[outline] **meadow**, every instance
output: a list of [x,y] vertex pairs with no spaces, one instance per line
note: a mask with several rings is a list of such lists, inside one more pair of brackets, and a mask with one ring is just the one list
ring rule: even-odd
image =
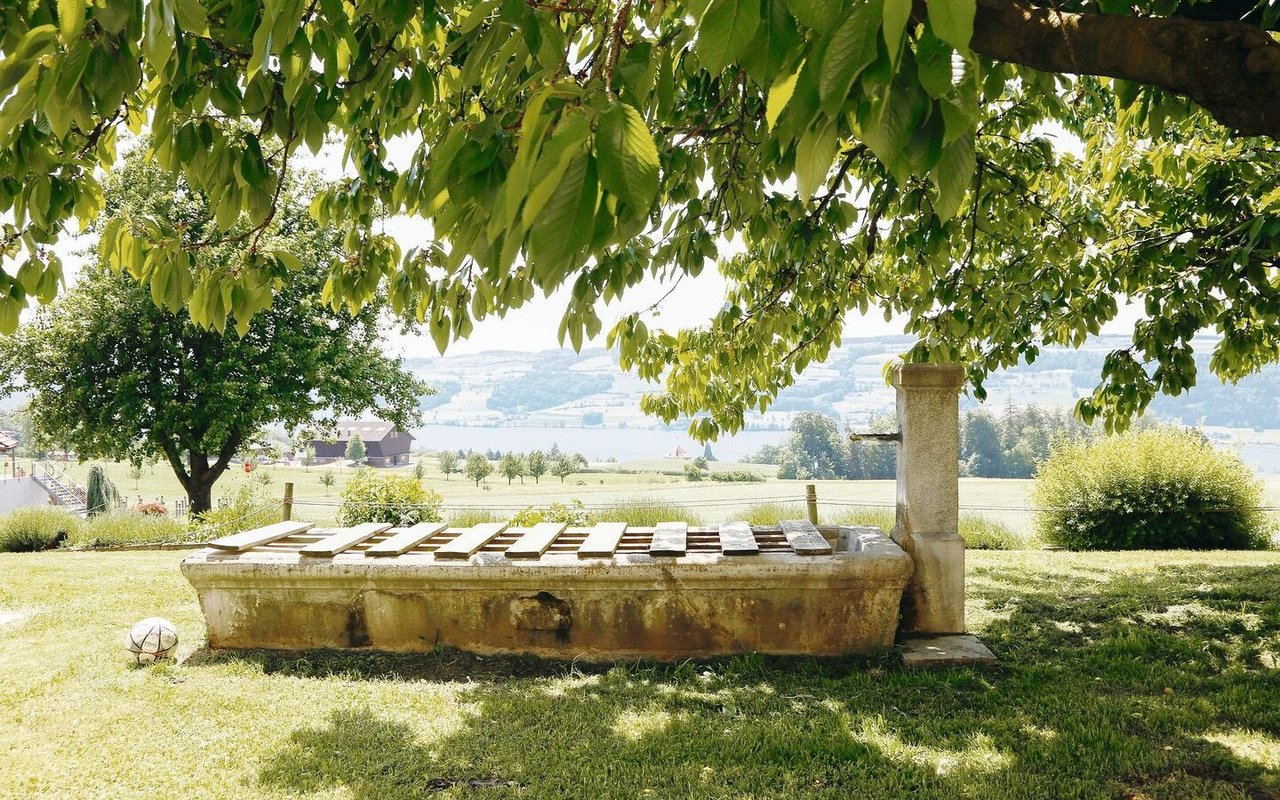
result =
[[[411,798],[1028,798],[1264,800],[1280,794],[1280,553],[1156,553],[970,552],[968,559],[969,624],[1001,659],[994,667],[909,671],[892,657],[845,661],[745,657],[678,665],[621,664],[608,668],[521,659],[481,659],[445,649],[425,654],[202,652],[203,618],[172,552],[0,554],[0,796],[8,800],[207,799],[407,800]],[[182,635],[177,663],[135,668],[121,649],[128,624],[155,613],[173,619]]]

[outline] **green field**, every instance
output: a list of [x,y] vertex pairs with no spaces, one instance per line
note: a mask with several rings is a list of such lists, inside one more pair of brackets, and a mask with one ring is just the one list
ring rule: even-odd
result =
[[[804,503],[806,481],[776,480],[772,466],[713,463],[715,470],[748,469],[770,476],[762,483],[687,482],[683,477],[663,473],[681,471],[686,461],[662,459],[630,462],[592,464],[590,472],[574,474],[562,482],[549,474],[536,484],[529,478],[508,485],[507,478],[494,474],[479,486],[456,473],[447,480],[437,468],[434,458],[426,457],[424,484],[441,493],[447,509],[484,509],[507,515],[528,507],[578,500],[591,507],[638,500],[687,506],[709,521],[730,519],[748,507],[764,502]],[[295,518],[325,521],[333,519],[343,486],[354,470],[338,466],[299,467],[273,465],[257,468],[254,475],[269,474],[269,482],[260,489],[271,496],[282,497],[285,482],[295,483]],[[1030,516],[1026,511],[1030,481],[982,479],[961,479],[961,506],[1021,528],[1029,527]],[[896,489],[893,481],[832,481],[816,481],[821,511],[831,516],[853,507],[893,508]],[[128,476],[128,464],[105,463],[106,471],[129,500],[165,498],[166,502],[183,495],[176,479],[164,464],[147,470],[137,482]],[[229,496],[245,484],[261,485],[237,465],[215,485],[214,498]],[[67,470],[74,480],[84,483],[90,463],[70,465]],[[337,481],[330,490],[320,483],[320,475],[331,469]],[[409,474],[413,467],[402,467],[391,471]]]
[[[1001,658],[994,668],[906,672],[892,658],[849,662],[751,658],[664,667],[626,664],[598,674],[571,665],[470,657],[448,650],[417,656],[345,654],[194,656],[204,630],[193,592],[177,571],[178,553],[50,553],[0,555],[0,795],[9,800],[199,799],[407,800],[411,798],[1035,798],[1150,798],[1266,800],[1280,795],[1280,553],[969,553],[969,623]],[[120,647],[129,623],[155,613],[173,619],[182,634],[179,663],[135,669]]]

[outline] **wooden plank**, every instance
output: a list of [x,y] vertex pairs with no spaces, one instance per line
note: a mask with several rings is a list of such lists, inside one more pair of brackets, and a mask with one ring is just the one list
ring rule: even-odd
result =
[[498,536],[507,526],[506,522],[500,523],[480,523],[461,533],[451,541],[434,551],[435,559],[463,559],[468,558]]
[[567,523],[544,522],[536,524],[508,547],[505,553],[506,557],[515,559],[524,558],[539,558],[549,549],[556,539],[567,527]]
[[235,552],[242,552],[256,546],[270,543],[286,537],[306,531],[313,527],[315,523],[289,521],[277,523],[227,536],[209,542],[209,546],[217,549]]
[[310,556],[334,556],[392,527],[391,523],[382,523],[361,523],[355,526],[339,529],[327,536],[300,549],[300,554]]
[[657,525],[650,543],[649,552],[651,556],[671,556],[680,557],[686,555],[688,525],[684,522],[664,522]]
[[799,555],[825,555],[833,553],[830,545],[813,524],[807,520],[783,520],[779,522],[783,533],[794,552]]
[[759,549],[753,533],[749,524],[745,522],[728,522],[719,524],[719,535],[721,551],[723,555],[754,555],[758,553]]
[[579,557],[609,557],[613,555],[626,529],[626,523],[607,522],[596,524],[576,552]]
[[415,525],[367,548],[365,552],[365,556],[398,556],[415,547],[446,528],[448,523],[442,522],[424,522]]

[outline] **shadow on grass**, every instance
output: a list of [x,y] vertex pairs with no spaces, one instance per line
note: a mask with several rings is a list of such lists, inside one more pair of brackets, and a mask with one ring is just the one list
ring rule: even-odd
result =
[[1280,574],[1268,568],[1175,567],[1136,573],[1099,574],[974,570],[970,593],[995,615],[981,634],[1002,659],[996,668],[909,672],[885,662],[844,662],[750,657],[670,666],[622,665],[595,671],[528,659],[481,659],[447,651],[418,656],[247,653],[234,656],[289,675],[476,681],[466,694],[474,712],[459,731],[425,742],[407,725],[357,710],[334,714],[321,728],[297,730],[260,772],[261,784],[305,793],[342,785],[357,798],[412,798],[440,792],[448,796],[521,797],[743,797],[1226,798],[1280,799]]

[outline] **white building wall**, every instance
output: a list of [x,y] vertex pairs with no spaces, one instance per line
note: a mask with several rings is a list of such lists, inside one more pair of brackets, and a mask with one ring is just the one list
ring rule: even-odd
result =
[[31,476],[19,478],[0,478],[0,514],[19,508],[30,506],[48,506],[51,500],[46,492]]

